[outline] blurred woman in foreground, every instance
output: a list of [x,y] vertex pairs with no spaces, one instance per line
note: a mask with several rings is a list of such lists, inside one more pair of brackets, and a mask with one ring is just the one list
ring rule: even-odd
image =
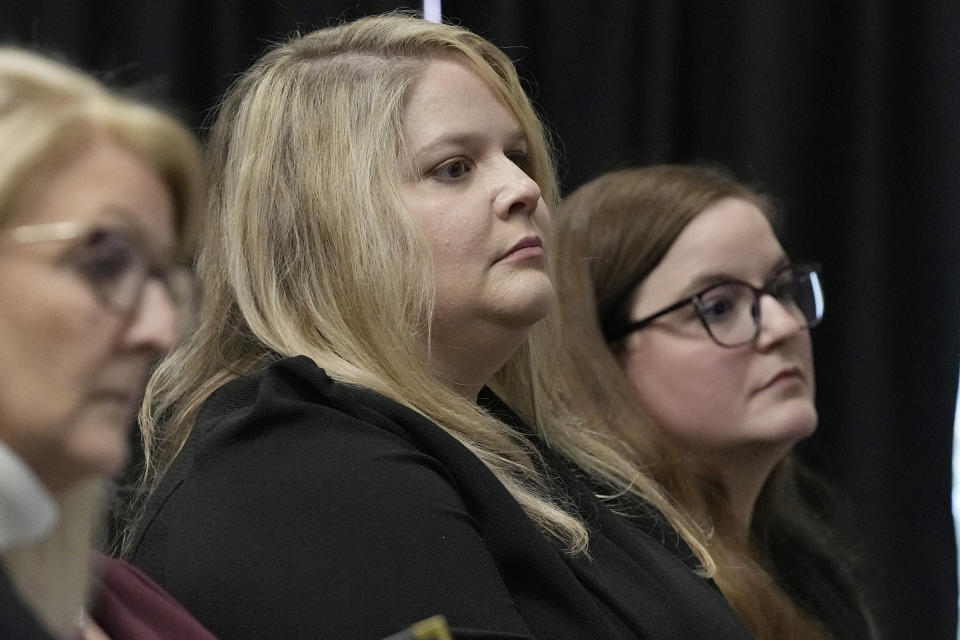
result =
[[[182,265],[200,211],[202,186],[198,149],[189,131],[159,111],[115,95],[81,72],[22,50],[0,49],[0,310],[0,517],[1,588],[0,627],[5,638],[70,637],[99,580],[99,572],[91,572],[91,550],[99,540],[105,483],[127,460],[127,434],[152,363],[176,343],[189,318],[190,275]],[[103,580],[124,579],[122,566],[103,559]]]

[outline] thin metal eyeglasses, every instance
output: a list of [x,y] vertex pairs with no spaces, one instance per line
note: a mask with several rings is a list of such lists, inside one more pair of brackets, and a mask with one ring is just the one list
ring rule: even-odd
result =
[[99,223],[89,224],[71,221],[16,226],[2,231],[3,240],[16,244],[28,244],[63,241],[78,241],[64,261],[88,283],[100,303],[106,308],[120,315],[131,316],[139,305],[147,282],[152,279],[160,282],[176,308],[181,329],[185,327],[193,312],[195,285],[190,269],[183,265],[160,265],[153,261],[141,238],[131,230]]
[[809,263],[786,266],[773,273],[762,288],[757,288],[745,282],[732,279],[717,283],[639,320],[629,322],[618,331],[614,331],[607,339],[612,343],[634,332],[644,329],[655,320],[692,303],[700,321],[712,340],[720,346],[730,348],[740,347],[754,342],[760,333],[761,323],[760,301],[763,295],[770,295],[804,328],[811,328],[817,325],[823,317],[824,301],[819,274],[819,264]]

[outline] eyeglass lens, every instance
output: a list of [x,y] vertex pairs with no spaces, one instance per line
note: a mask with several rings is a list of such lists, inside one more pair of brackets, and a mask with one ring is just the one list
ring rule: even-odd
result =
[[[130,312],[139,300],[146,282],[153,275],[147,257],[135,241],[122,232],[108,229],[93,229],[86,235],[72,253],[72,263],[80,275],[87,280],[106,306],[123,313]],[[182,314],[190,314],[192,279],[186,268],[174,267],[162,275],[161,280],[171,300]]]
[[90,284],[107,305],[119,311],[128,311],[136,302],[148,270],[146,259],[136,245],[122,233],[104,229],[95,229],[86,234],[72,252],[72,262],[75,268]]
[[700,294],[695,302],[700,317],[714,340],[725,346],[736,346],[751,342],[759,331],[760,315],[759,298],[764,293],[771,294],[803,327],[813,327],[819,322],[823,311],[823,301],[817,273],[809,268],[787,269],[764,289],[759,291],[744,283],[733,282],[720,284]]

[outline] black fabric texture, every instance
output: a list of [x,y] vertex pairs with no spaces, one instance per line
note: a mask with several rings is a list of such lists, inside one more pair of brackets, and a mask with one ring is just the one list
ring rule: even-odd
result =
[[206,402],[191,440],[147,507],[147,517],[132,559],[222,640],[265,638],[375,638],[387,636],[433,614],[445,615],[455,638],[593,639],[616,638],[678,639],[747,638],[751,637],[714,586],[698,576],[669,549],[605,507],[560,460],[548,455],[549,473],[561,480],[557,489],[575,501],[591,528],[590,556],[571,556],[540,532],[488,469],[455,439],[426,418],[374,392],[337,383],[302,355],[270,366],[264,372],[226,384]]

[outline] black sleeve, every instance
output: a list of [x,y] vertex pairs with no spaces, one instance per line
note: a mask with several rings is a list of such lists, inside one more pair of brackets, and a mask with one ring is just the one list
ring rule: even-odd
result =
[[305,402],[275,403],[269,412],[248,412],[232,426],[227,424],[197,449],[193,473],[170,495],[153,526],[163,530],[159,580],[217,635],[227,640],[274,638],[381,638],[434,614],[445,614],[457,638],[532,638],[451,476],[436,459],[424,453],[401,435],[331,408]]

